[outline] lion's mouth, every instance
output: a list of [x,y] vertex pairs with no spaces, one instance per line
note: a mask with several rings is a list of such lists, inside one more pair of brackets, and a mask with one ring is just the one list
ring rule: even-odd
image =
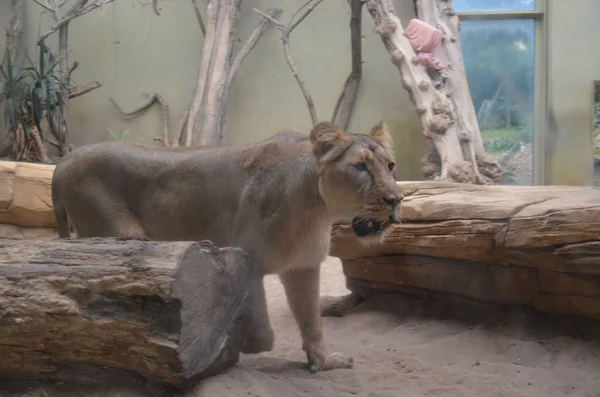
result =
[[387,219],[379,220],[372,218],[366,218],[356,217],[351,221],[352,228],[356,236],[360,238],[365,237],[372,236],[382,232],[389,226],[395,223],[399,223],[394,217],[390,215]]

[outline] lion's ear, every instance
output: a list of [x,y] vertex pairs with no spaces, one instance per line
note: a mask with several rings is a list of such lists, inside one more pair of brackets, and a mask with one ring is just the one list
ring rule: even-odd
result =
[[345,137],[343,131],[340,127],[328,122],[318,122],[313,128],[310,134],[310,138],[315,156],[319,159],[326,154],[337,145],[345,140]]
[[391,152],[393,149],[393,140],[389,132],[389,128],[388,128],[387,124],[382,121],[380,121],[371,129],[370,134],[373,137],[382,144],[382,145],[386,150]]

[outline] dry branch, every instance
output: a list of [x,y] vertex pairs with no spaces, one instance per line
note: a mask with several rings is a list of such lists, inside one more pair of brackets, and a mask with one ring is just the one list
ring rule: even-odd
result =
[[354,107],[362,75],[362,32],[362,12],[363,0],[350,0],[351,12],[350,24],[351,38],[351,71],[344,84],[344,87],[339,97],[334,110],[332,118],[332,123],[340,126],[344,129],[348,127],[350,116]]
[[200,12],[200,8],[197,2],[197,0],[191,0],[198,23],[203,37],[205,37],[206,33],[206,29]]
[[[292,31],[324,0],[309,0],[302,5],[296,12],[294,12],[289,22],[285,25],[276,19],[257,9],[253,8],[254,11],[257,12],[274,23],[277,28],[281,31],[281,39],[283,43],[283,49],[285,57],[289,67],[301,90],[306,101],[309,112],[313,125],[317,124],[319,120],[317,114],[312,97],[309,92],[304,82],[299,75],[298,70],[293,60],[289,41]],[[304,13],[295,21],[296,16],[304,9]]]
[[[117,109],[123,116],[129,117],[134,116],[140,113],[150,107],[153,103],[157,102],[162,106],[163,127],[162,138],[153,138],[160,142],[165,146],[170,146],[169,139],[169,108],[167,103],[161,95],[155,92],[154,92],[146,102],[137,108],[131,111],[127,112],[123,110],[115,100],[111,97],[108,98],[109,100]],[[176,146],[178,141],[174,141],[172,145]]]
[[195,242],[153,242],[134,239],[104,238],[91,238],[54,241],[0,240],[0,376],[4,378],[46,378],[60,380],[70,377],[119,370],[131,371],[154,380],[178,387],[192,385],[198,380],[216,374],[238,362],[246,326],[245,307],[252,279],[252,265],[241,250],[234,248],[219,248],[209,241]]
[[[265,32],[268,27],[270,20],[265,17],[263,17],[245,43],[238,52],[232,63],[228,78],[228,85],[231,85],[236,74],[243,61],[255,46]],[[281,9],[266,9],[265,14],[276,20],[281,15],[282,11]]]
[[81,96],[101,87],[101,83],[97,81],[93,82],[86,85],[77,86],[73,86],[69,87],[68,92],[68,98],[71,99]]
[[48,11],[52,15],[55,22],[42,36],[41,34],[39,41],[44,40],[62,27],[69,24],[70,21],[76,18],[84,15],[94,10],[102,7],[111,3],[116,0],[97,0],[90,2],[87,0],[76,0],[70,9],[62,17],[60,10],[60,5],[53,1],[51,2],[56,6],[52,8],[47,0],[33,0],[38,4]]

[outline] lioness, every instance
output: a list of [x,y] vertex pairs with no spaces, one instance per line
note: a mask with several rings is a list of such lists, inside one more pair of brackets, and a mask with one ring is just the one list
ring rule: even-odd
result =
[[[52,199],[60,237],[69,237],[68,216],[78,237],[143,237],[153,240],[212,240],[216,245],[242,247],[256,264],[261,276],[277,272],[284,286],[289,306],[299,327],[311,372],[352,367],[353,359],[338,353],[328,355],[324,349],[319,305],[319,269],[329,250],[331,225],[336,220],[351,220],[355,233],[362,238],[381,236],[389,223],[399,223],[399,203],[403,198],[396,185],[392,139],[385,124],[380,122],[367,134],[346,134],[338,127],[325,121],[314,126],[309,137],[295,132],[281,132],[269,139],[251,145],[190,148],[159,148],[124,142],[110,142],[86,145],[72,151],[62,158],[55,169],[52,182]],[[262,277],[258,277],[250,299],[249,325],[242,349],[245,354],[272,350],[274,335],[268,317]]]

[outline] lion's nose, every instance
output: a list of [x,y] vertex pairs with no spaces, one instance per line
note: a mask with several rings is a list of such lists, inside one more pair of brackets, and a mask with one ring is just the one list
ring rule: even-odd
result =
[[404,198],[405,197],[401,194],[398,194],[394,195],[389,195],[384,198],[384,201],[389,205],[392,207],[396,207]]

